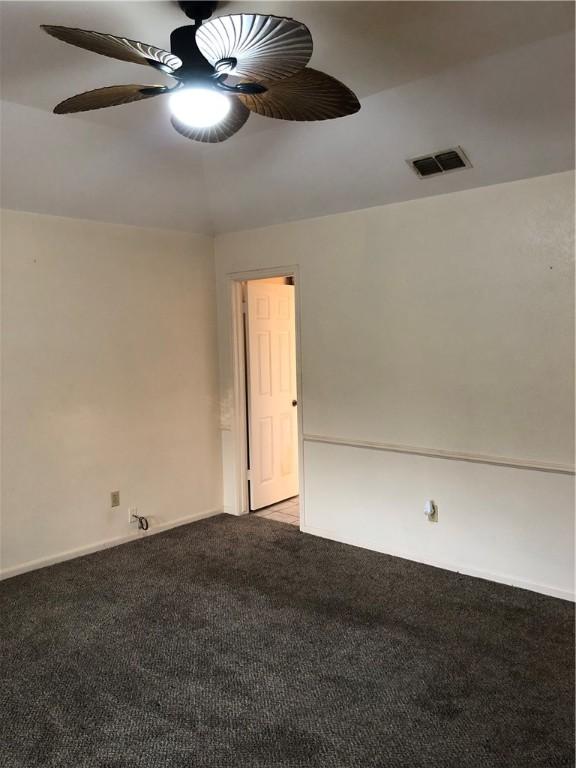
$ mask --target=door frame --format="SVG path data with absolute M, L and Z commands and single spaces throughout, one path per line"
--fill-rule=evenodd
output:
M 300 277 L 298 264 L 282 267 L 275 267 L 247 270 L 227 274 L 229 305 L 231 309 L 231 356 L 233 387 L 233 411 L 231 421 L 231 426 L 235 472 L 234 481 L 235 515 L 249 514 L 248 469 L 248 426 L 247 422 L 246 355 L 242 305 L 242 283 L 247 281 L 277 277 L 291 277 L 294 283 L 296 368 L 297 397 L 298 453 L 300 527 L 305 526 L 304 482 L 303 398 L 301 352 L 301 328 Z

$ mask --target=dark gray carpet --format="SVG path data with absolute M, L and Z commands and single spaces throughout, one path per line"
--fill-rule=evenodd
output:
M 304 535 L 291 526 L 263 519 L 217 517 L 1 583 L 1 768 L 233 768 L 245 766 L 264 768 L 564 768 L 573 767 L 573 606 L 568 603 Z

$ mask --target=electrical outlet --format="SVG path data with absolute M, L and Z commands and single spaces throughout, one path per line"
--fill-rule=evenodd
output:
M 131 524 L 137 525 L 138 523 L 137 515 L 138 513 L 138 509 L 134 507 L 132 507 L 128 509 L 128 523 Z
M 120 506 L 120 492 L 118 491 L 112 491 L 110 495 L 111 501 L 111 507 L 116 507 Z

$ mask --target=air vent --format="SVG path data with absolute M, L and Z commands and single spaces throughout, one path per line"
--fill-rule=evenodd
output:
M 441 151 L 432 154 L 410 159 L 407 161 L 410 166 L 420 178 L 424 178 L 466 168 L 471 168 L 471 163 L 460 146 L 455 148 Z

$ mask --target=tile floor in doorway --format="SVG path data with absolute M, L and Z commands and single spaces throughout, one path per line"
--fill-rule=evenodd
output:
M 284 500 L 278 503 L 259 510 L 253 514 L 258 517 L 264 517 L 273 520 L 298 526 L 300 522 L 299 507 L 299 496 Z

